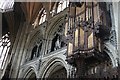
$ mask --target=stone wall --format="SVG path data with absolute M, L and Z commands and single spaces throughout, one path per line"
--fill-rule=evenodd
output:
M 26 30 L 31 26 L 26 23 L 23 23 L 25 24 L 20 26 L 23 26 L 21 30 L 19 30 L 12 52 L 13 55 L 12 66 L 10 73 L 10 77 L 13 78 L 21 78 L 25 77 L 25 76 L 30 69 L 32 69 L 35 73 L 37 78 L 39 78 L 48 77 L 54 68 L 59 65 L 65 68 L 67 72 L 67 78 L 69 75 L 69 71 L 70 67 L 65 60 L 66 60 L 66 47 L 61 48 L 55 51 L 51 52 L 49 50 L 51 47 L 51 40 L 53 39 L 55 31 L 56 33 L 57 31 L 59 26 L 61 26 L 63 24 L 65 15 L 67 11 L 68 10 L 65 10 L 56 15 L 52 18 L 46 23 L 44 23 L 40 25 L 35 29 L 32 29 L 32 28 L 28 31 L 26 33 Z M 41 54 L 39 57 L 34 59 L 30 61 L 31 60 L 26 61 L 26 60 L 31 54 L 31 50 L 34 45 L 36 41 L 39 41 L 40 37 L 43 42 Z M 117 59 L 116 61 L 117 55 L 117 48 L 116 50 L 115 46 L 111 45 L 111 43 L 107 42 L 105 44 L 108 49 L 108 54 L 112 60 L 113 66 L 116 67 L 117 65 Z M 118 29 L 117 20 L 118 16 L 116 16 L 117 14 L 116 3 L 113 3 L 113 12 L 114 16 L 112 16 L 114 25 L 111 27 L 115 26 L 115 29 L 117 33 L 118 33 L 120 29 Z M 117 34 L 117 41 L 119 44 L 119 37 Z M 120 47 L 118 44 L 118 48 Z M 37 33 L 38 32 L 40 33 Z

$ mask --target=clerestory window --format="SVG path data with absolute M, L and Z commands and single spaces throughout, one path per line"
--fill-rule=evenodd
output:
M 0 12 L 4 12 L 8 11 L 13 10 L 14 0 L 0 0 Z
M 46 11 L 44 10 L 41 16 L 40 20 L 39 25 L 42 23 L 46 21 Z
M 62 11 L 67 7 L 68 7 L 69 3 L 69 1 L 67 0 L 66 1 L 62 0 L 58 3 L 57 13 L 61 12 Z

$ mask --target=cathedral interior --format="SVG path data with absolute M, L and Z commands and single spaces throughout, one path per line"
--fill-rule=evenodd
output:
M 2 20 L 0 24 L 1 31 L 0 32 L 1 36 L 0 37 L 0 79 L 6 80 L 14 78 L 18 79 L 23 78 L 28 80 L 32 79 L 33 80 L 48 78 L 55 80 L 54 78 L 63 78 L 67 79 L 72 78 L 103 78 L 107 80 L 116 79 L 120 78 L 120 39 L 119 33 L 120 29 L 120 16 L 119 12 L 120 8 L 120 2 L 114 2 L 114 0 L 110 2 L 103 2 L 95 1 L 91 2 L 83 1 L 77 2 L 73 2 L 69 0 L 62 0 L 47 2 L 32 2 L 15 2 L 12 0 L 6 0 L 8 1 L 1 0 L 0 5 L 0 16 Z

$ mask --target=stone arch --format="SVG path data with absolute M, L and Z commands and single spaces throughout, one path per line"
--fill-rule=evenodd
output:
M 25 59 L 29 59 L 30 59 L 32 52 L 32 51 L 35 46 L 39 47 L 41 45 L 37 45 L 42 43 L 40 42 L 43 42 L 43 36 L 40 31 L 36 31 L 32 33 L 31 33 L 28 38 L 26 46 L 27 51 L 25 51 Z M 42 46 L 40 47 L 42 48 Z M 41 50 L 42 50 L 43 49 L 41 49 Z M 29 60 L 27 60 L 27 61 L 28 61 Z
M 105 50 L 104 50 L 110 58 L 112 62 L 113 67 L 114 67 L 118 66 L 117 62 L 116 58 L 117 60 L 117 52 L 115 48 L 109 43 L 106 43 L 105 46 Z
M 28 43 L 28 47 L 34 48 L 33 47 L 35 46 L 35 42 L 41 40 L 42 40 L 43 36 L 40 32 L 41 31 L 37 31 L 37 32 L 33 34 L 35 35 L 30 35 L 30 38 Z
M 62 17 L 57 18 L 55 22 L 55 23 L 50 25 L 50 29 L 48 29 L 47 33 L 48 31 L 47 35 L 48 33 L 47 38 L 52 37 L 53 34 L 54 36 L 54 34 L 60 26 L 60 24 L 61 26 L 64 21 L 64 16 L 60 16 Z
M 50 75 L 61 68 L 64 68 L 66 71 L 66 77 L 67 77 L 69 72 L 68 71 L 68 65 L 63 59 L 56 57 L 53 58 L 44 63 L 43 67 L 42 65 L 42 70 L 40 74 L 42 75 L 40 75 L 42 79 L 43 78 L 47 78 L 51 76 Z
M 23 71 L 22 76 L 24 77 L 21 77 L 27 79 L 31 78 L 37 78 L 37 77 L 34 67 L 31 67 L 31 66 L 27 68 Z M 36 80 L 37 79 L 35 79 L 35 80 Z
M 57 61 L 55 62 L 48 67 L 47 70 L 44 75 L 45 78 L 51 77 L 52 74 L 58 70 L 62 69 L 63 67 L 65 70 L 64 66 L 61 65 L 61 62 Z M 67 73 L 66 76 L 67 78 Z
M 54 51 L 54 50 L 52 50 L 52 46 L 54 45 L 55 46 L 55 43 L 56 43 L 57 39 L 53 39 L 56 38 L 57 34 L 59 34 L 60 33 L 60 35 L 59 36 L 61 36 L 59 39 L 60 42 L 60 44 L 62 43 L 62 47 L 63 47 L 63 41 L 61 39 L 62 39 L 62 35 L 64 31 L 63 31 L 65 29 L 63 27 L 64 24 L 63 23 L 64 23 L 64 18 L 65 18 L 65 15 L 63 15 L 56 18 L 54 21 L 54 23 L 51 22 L 51 24 L 49 26 L 46 32 L 46 39 L 47 39 L 47 48 L 46 48 L 46 51 L 47 51 L 45 54 Z M 54 41 L 54 40 L 56 40 Z M 62 34 L 61 33 L 62 33 Z M 61 46 L 61 45 L 60 45 Z M 54 48 L 53 48 L 54 49 Z

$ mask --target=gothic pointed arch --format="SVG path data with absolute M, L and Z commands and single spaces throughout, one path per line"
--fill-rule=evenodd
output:
M 47 63 L 42 66 L 44 67 L 43 70 L 41 72 L 41 77 L 46 78 L 67 78 L 67 75 L 68 73 L 66 64 L 62 59 L 58 58 L 54 58 L 52 59 L 51 59 L 47 62 L 45 62 Z M 60 70 L 61 75 L 58 76 L 59 72 Z M 63 75 L 63 76 L 62 77 L 62 75 Z
M 40 54 L 42 54 L 43 38 L 43 37 L 42 33 L 38 30 L 39 31 L 36 31 L 29 35 L 29 39 L 26 46 L 27 52 L 26 50 L 25 58 L 25 62 L 26 62 L 33 59 L 39 58 Z
M 64 31 L 64 27 L 63 29 L 64 25 L 64 21 L 65 15 L 62 15 L 60 16 L 53 20 L 55 20 L 55 23 L 51 23 L 46 30 L 46 37 L 48 41 L 48 46 L 49 46 L 47 50 L 47 53 L 54 51 L 63 47 L 64 47 L 64 43 L 62 39 L 63 37 Z
M 22 74 L 24 74 L 23 77 L 24 78 L 30 80 L 28 79 L 37 80 L 37 77 L 35 72 L 33 68 L 31 67 L 29 68 L 28 69 L 25 73 Z

